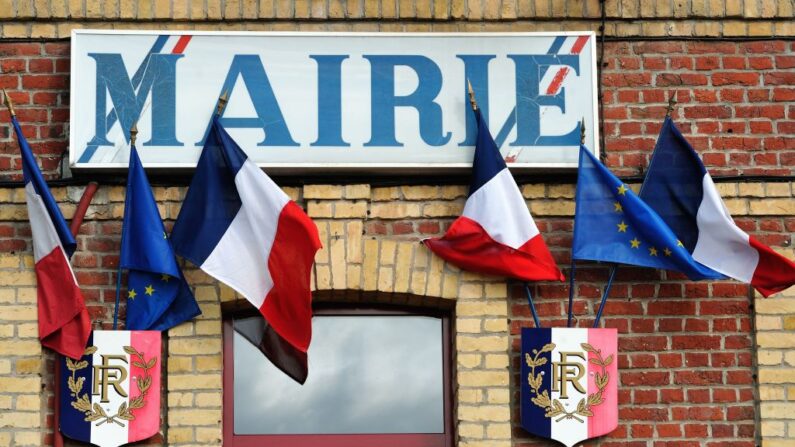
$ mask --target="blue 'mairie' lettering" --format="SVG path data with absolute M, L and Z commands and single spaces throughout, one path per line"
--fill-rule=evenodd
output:
M 417 55 L 363 55 L 371 63 L 371 139 L 363 146 L 403 146 L 403 143 L 397 141 L 395 134 L 395 107 L 411 107 L 417 110 L 419 116 L 420 136 L 426 144 L 433 146 L 441 146 L 447 143 L 452 136 L 451 132 L 442 133 L 442 110 L 439 104 L 434 101 L 442 87 L 442 75 L 438 66 L 428 57 Z M 418 78 L 418 85 L 414 92 L 405 96 L 396 96 L 394 91 L 395 83 L 395 70 L 396 66 L 405 66 L 415 71 Z
M 259 55 L 243 55 L 234 56 L 219 96 L 225 92 L 231 97 L 238 77 L 242 78 L 254 107 L 257 118 L 219 118 L 219 121 L 224 128 L 256 128 L 261 129 L 265 132 L 265 136 L 258 146 L 300 146 L 293 139 L 288 128 Z M 201 141 L 197 142 L 197 146 L 203 146 L 212 125 L 212 121 L 208 126 Z
M 350 56 L 345 55 L 310 55 L 309 57 L 317 61 L 318 69 L 318 139 L 309 146 L 332 146 L 339 147 L 343 146 L 347 147 L 351 145 L 342 139 L 342 131 L 341 84 L 341 63 Z
M 183 144 L 176 139 L 175 123 L 176 81 L 176 62 L 185 55 L 179 54 L 151 54 L 137 92 L 127 74 L 126 68 L 120 54 L 104 53 L 91 53 L 87 55 L 96 61 L 96 86 L 95 135 L 88 144 L 96 146 L 112 146 L 111 142 L 107 140 L 108 129 L 107 110 L 107 93 L 109 93 L 114 110 L 122 129 L 130 129 L 134 123 L 138 121 L 147 97 L 151 90 L 152 98 L 152 130 L 151 139 L 143 144 L 147 146 L 178 146 Z M 126 130 L 123 134 L 129 143 L 129 136 Z

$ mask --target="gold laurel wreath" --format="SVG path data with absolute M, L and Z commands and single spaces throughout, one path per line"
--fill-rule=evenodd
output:
M 126 353 L 137 358 L 132 364 L 144 370 L 142 377 L 134 378 L 139 392 L 138 396 L 129 400 L 129 405 L 126 401 L 120 405 L 116 413 L 109 416 L 97 402 L 92 405 L 88 393 L 81 395 L 85 377 L 76 377 L 76 373 L 80 370 L 88 367 L 88 361 L 82 360 L 76 362 L 67 357 L 66 362 L 67 369 L 71 370 L 71 375 L 67 380 L 67 384 L 74 400 L 70 403 L 72 407 L 84 413 L 85 417 L 84 421 L 92 422 L 99 421 L 96 426 L 106 423 L 115 423 L 122 427 L 126 426 L 120 420 L 130 421 L 136 419 L 132 411 L 144 407 L 146 395 L 151 387 L 152 379 L 148 372 L 157 362 L 157 357 L 153 357 L 147 362 L 143 353 L 130 346 L 122 347 Z M 98 349 L 94 346 L 89 346 L 82 355 L 93 355 Z
M 582 343 L 581 347 L 587 352 L 596 356 L 596 358 L 587 358 L 589 362 L 601 368 L 601 373 L 597 371 L 594 378 L 598 391 L 589 395 L 579 401 L 576 410 L 568 412 L 558 399 L 551 400 L 547 390 L 538 391 L 542 384 L 543 377 L 541 373 L 535 375 L 535 368 L 548 362 L 547 357 L 539 357 L 544 353 L 553 351 L 557 346 L 553 343 L 548 343 L 539 350 L 532 349 L 533 356 L 525 352 L 525 363 L 532 369 L 527 378 L 531 390 L 536 396 L 531 398 L 532 403 L 545 410 L 545 417 L 550 418 L 561 416 L 556 422 L 566 419 L 573 419 L 583 423 L 585 421 L 577 416 L 586 417 L 593 416 L 592 408 L 604 403 L 603 393 L 610 379 L 606 367 L 613 362 L 613 354 L 604 359 L 600 350 L 587 343 Z

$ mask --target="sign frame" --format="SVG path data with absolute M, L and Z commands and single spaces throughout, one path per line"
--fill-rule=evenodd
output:
M 600 148 L 598 87 L 599 69 L 597 62 L 596 33 L 591 31 L 531 32 L 336 32 L 270 31 L 211 31 L 189 30 L 127 30 L 73 29 L 71 33 L 71 50 L 72 72 L 70 78 L 70 111 L 79 100 L 76 96 L 78 77 L 74 74 L 79 48 L 75 43 L 78 36 L 93 35 L 154 35 L 185 36 L 300 37 L 372 37 L 383 38 L 416 37 L 440 38 L 445 37 L 558 37 L 587 36 L 592 48 L 589 64 L 592 70 L 591 83 L 591 95 L 593 123 L 592 129 L 587 129 L 592 138 L 587 139 L 588 149 L 598 157 Z M 257 162 L 258 166 L 272 173 L 289 175 L 303 173 L 321 174 L 325 172 L 331 173 L 371 171 L 374 175 L 410 172 L 421 175 L 451 172 L 462 172 L 471 168 L 471 162 L 442 162 L 436 163 L 412 162 Z M 70 116 L 69 148 L 69 169 L 79 173 L 99 171 L 125 171 L 128 162 L 102 162 L 80 163 L 77 158 L 75 133 L 72 129 Z M 577 162 L 508 162 L 508 167 L 515 172 L 536 172 L 549 169 L 569 171 L 577 168 Z M 193 171 L 197 162 L 171 162 L 153 163 L 144 161 L 144 167 L 159 170 Z M 493 136 L 496 129 L 491 129 Z

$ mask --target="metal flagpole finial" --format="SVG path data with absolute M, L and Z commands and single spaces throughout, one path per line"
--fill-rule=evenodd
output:
M 2 89 L 5 103 L 8 110 L 11 116 L 16 116 L 14 108 L 13 103 L 5 88 Z
M 216 111 L 216 115 L 220 116 L 223 111 L 225 108 L 228 101 L 228 92 L 225 90 L 219 98 Z
M 666 113 L 666 117 L 670 117 L 674 107 L 677 102 L 676 99 L 676 91 L 673 91 L 670 95 L 669 97 L 667 109 Z
M 135 122 L 131 128 L 130 131 L 130 143 L 131 147 L 135 145 L 136 140 L 138 131 L 137 126 L 137 122 Z
M 468 89 L 469 101 L 474 112 L 478 109 L 477 104 L 475 98 L 474 91 L 471 84 L 469 80 L 467 80 L 467 85 Z
M 581 145 L 584 145 L 586 136 L 585 122 L 584 117 L 583 117 L 580 124 L 581 124 L 580 129 L 581 130 L 580 135 L 580 141 Z

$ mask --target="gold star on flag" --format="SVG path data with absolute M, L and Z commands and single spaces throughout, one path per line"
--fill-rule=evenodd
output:
M 677 246 L 682 247 L 684 247 L 683 243 L 679 240 L 677 240 Z
M 672 254 L 671 250 L 666 247 L 664 250 L 665 257 L 666 256 L 671 256 Z
M 640 247 L 641 243 L 637 238 L 635 238 L 630 241 L 631 245 L 631 247 L 636 249 Z
M 152 296 L 155 290 L 152 286 L 153 285 L 149 285 L 145 287 L 145 294 L 151 296 Z
M 614 211 L 618 212 L 622 212 L 623 210 L 623 209 L 622 205 L 618 202 L 614 202 Z
M 617 224 L 618 230 L 618 232 L 626 232 L 628 226 L 623 220 L 621 223 Z
M 129 291 L 128 289 L 128 299 L 132 299 L 134 300 L 137 295 L 137 294 L 134 289 L 130 289 Z
M 168 282 L 170 280 L 170 276 L 166 274 L 161 274 L 161 280 L 165 282 Z
M 623 184 L 618 187 L 618 193 L 621 195 L 625 195 L 628 190 L 628 188 Z
M 657 256 L 658 254 L 658 252 L 656 248 L 655 247 L 651 247 L 650 249 L 649 247 L 650 256 Z

